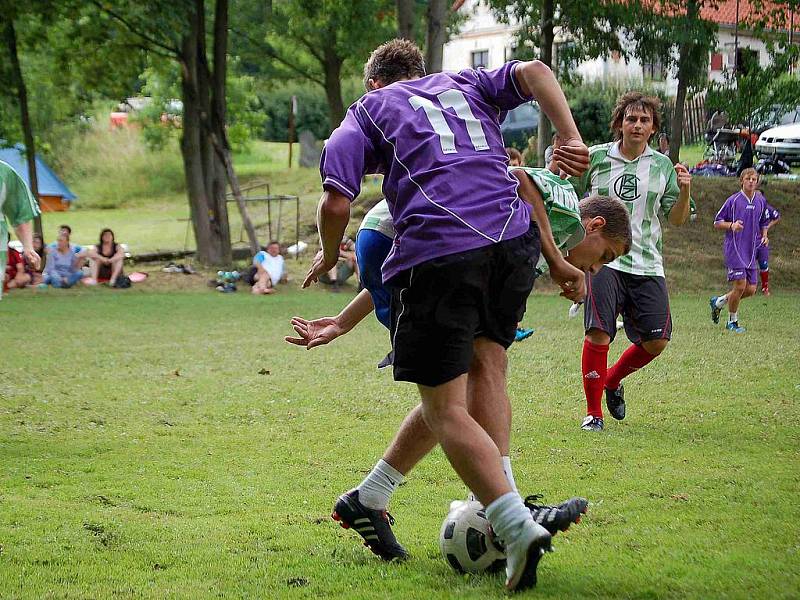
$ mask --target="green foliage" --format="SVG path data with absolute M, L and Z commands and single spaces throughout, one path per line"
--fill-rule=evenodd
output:
M 800 46 L 769 46 L 770 64 L 762 67 L 758 60 L 747 54 L 738 74 L 730 70 L 722 83 L 713 83 L 709 90 L 706 102 L 708 107 L 726 112 L 732 123 L 751 126 L 763 123 L 774 114 L 781 114 L 800 105 L 800 79 L 788 74 L 790 65 L 796 64 L 800 56 Z

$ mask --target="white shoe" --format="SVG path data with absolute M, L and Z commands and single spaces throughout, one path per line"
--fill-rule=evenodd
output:
M 506 587 L 509 591 L 517 591 L 527 589 L 536 585 L 538 562 L 544 553 L 551 550 L 551 534 L 543 527 L 531 519 L 523 522 L 514 539 L 506 541 L 506 572 L 507 576 Z

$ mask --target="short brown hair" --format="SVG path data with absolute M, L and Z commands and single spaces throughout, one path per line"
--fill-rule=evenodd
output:
M 630 250 L 632 242 L 631 226 L 629 212 L 621 200 L 607 196 L 593 195 L 581 200 L 579 204 L 581 219 L 591 219 L 599 216 L 604 218 L 606 223 L 603 229 L 603 236 L 609 239 L 621 242 L 624 247 L 623 254 L 627 254 Z
M 610 128 L 616 140 L 620 140 L 622 136 L 622 123 L 627 112 L 631 109 L 637 109 L 649 112 L 652 118 L 654 128 L 653 135 L 660 130 L 661 122 L 660 112 L 661 108 L 661 102 L 659 98 L 653 96 L 649 96 L 637 91 L 632 91 L 624 94 L 618 98 L 616 105 L 612 113 L 610 124 Z
M 510 160 L 517 160 L 521 166 L 524 164 L 523 157 L 519 150 L 515 148 L 511 147 L 506 147 L 505 150 Z
M 754 168 L 745 168 L 741 173 L 739 177 L 740 183 L 742 182 L 746 175 L 756 175 L 757 178 L 759 178 L 759 174 L 758 173 Z
M 369 80 L 380 80 L 385 86 L 400 80 L 417 78 L 425 76 L 425 67 L 424 58 L 418 47 L 411 41 L 399 38 L 388 41 L 376 48 L 371 54 L 364 67 L 364 87 L 369 91 Z

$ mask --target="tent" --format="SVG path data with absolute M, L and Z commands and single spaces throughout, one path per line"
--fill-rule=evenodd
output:
M 66 211 L 76 197 L 63 182 L 45 163 L 41 157 L 36 155 L 36 166 L 40 207 L 43 212 Z M 5 148 L 0 148 L 0 160 L 12 167 L 30 187 L 27 159 L 24 154 L 25 146 L 18 144 L 13 147 Z

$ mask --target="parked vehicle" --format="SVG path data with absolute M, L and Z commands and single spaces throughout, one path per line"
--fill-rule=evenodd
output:
M 783 112 L 774 107 L 768 115 L 753 124 L 751 131 L 757 135 L 759 135 L 768 129 L 782 125 L 788 125 L 796 123 L 800 123 L 800 105 L 788 111 Z
M 791 164 L 794 163 L 800 163 L 800 122 L 789 125 L 783 125 L 769 129 L 761 133 L 755 147 L 756 152 L 759 157 L 774 155 L 779 159 Z

